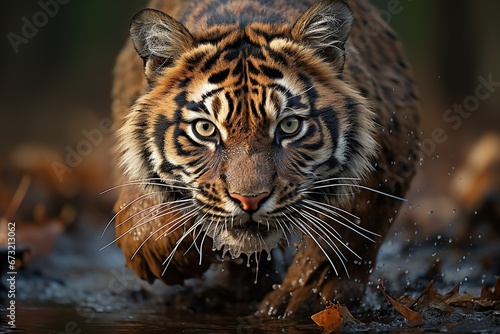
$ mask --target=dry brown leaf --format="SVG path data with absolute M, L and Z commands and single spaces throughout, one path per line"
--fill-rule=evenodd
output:
M 449 299 L 454 297 L 458 295 L 459 294 L 460 284 L 457 284 L 452 290 L 443 296 L 441 297 L 444 297 L 443 300 Z
M 476 304 L 483 308 L 487 309 L 491 309 L 495 307 L 496 305 L 500 303 L 500 278 L 496 276 L 496 280 L 495 287 L 492 289 L 486 286 L 483 286 L 481 291 L 480 298 L 481 299 L 475 300 Z
M 462 295 L 456 294 L 448 298 L 443 301 L 445 304 L 453 306 L 466 307 L 471 307 L 471 309 L 474 305 L 474 302 L 476 298 L 472 295 L 470 294 L 464 294 Z
M 421 325 L 423 324 L 423 320 L 418 312 L 412 310 L 395 300 L 386 293 L 384 287 L 383 282 L 380 282 L 380 288 L 382 292 L 385 297 L 392 305 L 397 313 L 401 315 L 409 321 L 410 326 L 416 326 Z
M 326 334 L 336 332 L 341 330 L 344 323 L 355 319 L 351 314 L 347 308 L 343 305 L 330 303 L 326 305 L 325 309 L 311 316 L 311 319 L 319 326 L 323 327 Z
M 485 286 L 482 287 L 480 297 L 481 299 L 485 299 L 494 300 L 494 297 L 495 299 L 494 293 L 490 288 L 485 285 Z
M 494 296 L 497 301 L 500 301 L 500 277 L 497 276 L 496 279 L 496 283 L 494 289 Z
M 435 289 L 433 280 L 431 280 L 427 287 L 424 290 L 415 300 L 412 304 L 407 307 L 411 308 L 414 307 L 417 303 L 424 304 L 426 304 L 435 300 L 435 296 L 439 294 L 437 292 Z

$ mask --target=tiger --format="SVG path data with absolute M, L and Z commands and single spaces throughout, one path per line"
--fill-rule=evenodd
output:
M 411 70 L 396 34 L 379 15 L 375 7 L 364 0 L 226 0 L 175 1 L 154 0 L 134 16 L 129 27 L 130 37 L 115 64 L 112 109 L 116 132 L 117 176 L 120 192 L 114 209 L 115 243 L 123 250 L 127 265 L 139 277 L 151 283 L 158 279 L 168 285 L 182 285 L 190 278 L 204 278 L 207 270 L 224 262 L 234 278 L 232 285 L 248 286 L 249 299 L 259 297 L 255 312 L 271 317 L 292 316 L 321 310 L 330 300 L 352 305 L 359 305 L 376 262 L 377 252 L 398 213 L 418 164 L 419 101 Z M 284 272 L 277 275 L 272 261 L 258 261 L 295 247 L 295 251 Z M 260 294 L 253 294 L 254 274 L 260 283 L 272 276 L 278 280 L 276 284 L 259 285 Z

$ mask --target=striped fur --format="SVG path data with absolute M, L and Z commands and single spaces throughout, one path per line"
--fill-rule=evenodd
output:
M 381 129 L 380 110 L 353 75 L 359 51 L 349 40 L 355 21 L 350 7 L 342 0 L 325 0 L 315 5 L 306 2 L 288 3 L 281 1 L 250 0 L 238 1 L 179 2 L 176 19 L 158 10 L 149 9 L 139 12 L 132 21 L 130 29 L 133 44 L 143 63 L 145 76 L 144 90 L 126 115 L 118 118 L 118 151 L 125 181 L 138 181 L 136 186 L 142 194 L 155 193 L 156 203 L 172 203 L 191 199 L 197 213 L 184 222 L 187 232 L 199 231 L 212 239 L 213 247 L 236 257 L 271 250 L 286 241 L 289 234 L 293 230 L 321 240 L 316 242 L 336 271 L 331 257 L 339 256 L 337 245 L 348 246 L 341 240 L 329 242 L 331 218 L 325 208 L 314 213 L 308 201 L 350 210 L 357 207 L 358 186 L 374 186 L 382 148 L 379 133 Z M 267 194 L 256 209 L 246 210 L 236 196 L 253 197 Z M 136 223 L 123 232 L 119 238 L 133 232 Z M 175 244 L 183 241 L 169 239 L 167 234 L 163 241 Z M 163 2 L 153 1 L 152 5 L 161 10 Z M 392 192 L 381 185 L 379 191 Z M 286 126 L 291 126 L 294 131 L 288 134 Z

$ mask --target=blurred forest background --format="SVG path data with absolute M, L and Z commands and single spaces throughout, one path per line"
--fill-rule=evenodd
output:
M 27 42 L 14 47 L 8 38 L 10 32 L 21 36 L 25 17 L 32 23 L 34 15 L 43 10 L 38 1 L 3 1 L 0 24 L 2 35 L 1 43 L 0 140 L 0 216 L 23 223 L 29 222 L 38 228 L 36 235 L 30 237 L 19 234 L 20 241 L 31 247 L 35 257 L 44 256 L 44 246 L 85 214 L 100 232 L 111 216 L 113 196 L 98 196 L 99 192 L 113 186 L 110 146 L 107 141 L 112 135 L 103 132 L 104 140 L 92 146 L 90 154 L 69 171 L 62 173 L 62 183 L 54 171 L 53 161 L 64 163 L 70 148 L 75 149 L 86 137 L 84 132 L 100 128 L 102 121 L 110 118 L 110 94 L 114 62 L 128 35 L 128 23 L 133 14 L 146 5 L 146 1 L 73 1 L 59 5 L 58 13 L 49 18 Z M 385 17 L 401 37 L 419 89 L 422 103 L 422 138 L 431 139 L 434 129 L 441 128 L 440 138 L 447 137 L 425 153 L 401 219 L 417 225 L 446 229 L 458 207 L 456 194 L 451 185 L 474 143 L 486 133 L 500 134 L 500 86 L 494 87 L 489 97 L 483 100 L 473 99 L 482 81 L 478 78 L 500 82 L 500 1 L 432 0 L 396 0 L 398 11 L 390 12 L 395 0 L 376 0 L 374 4 L 391 15 Z M 442 118 L 456 104 L 471 103 L 479 102 L 456 129 Z M 17 210 L 8 207 L 25 172 L 33 174 L 27 194 Z M 493 164 L 487 184 L 500 188 L 498 164 Z M 57 228 L 47 228 L 55 221 Z M 500 224 L 495 218 L 492 222 Z

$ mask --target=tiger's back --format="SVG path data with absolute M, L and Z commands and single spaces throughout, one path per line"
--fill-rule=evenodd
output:
M 154 1 L 150 5 L 178 19 L 174 21 L 155 12 L 145 14 L 131 26 L 132 39 L 121 53 L 115 68 L 113 113 L 118 134 L 122 181 L 162 179 L 162 185 L 146 185 L 138 181 L 137 186 L 124 188 L 117 204 L 117 234 L 129 266 L 141 277 L 150 281 L 158 278 L 169 284 L 182 283 L 185 278 L 200 276 L 214 260 L 212 248 L 220 249 L 234 257 L 270 250 L 286 240 L 289 230 L 298 230 L 304 239 L 279 289 L 271 291 L 261 304 L 260 311 L 273 315 L 294 313 L 304 308 L 319 309 L 326 300 L 352 301 L 361 296 L 378 248 L 401 204 L 399 200 L 380 193 L 403 197 L 414 173 L 417 153 L 418 103 L 410 73 L 395 34 L 365 1 L 349 2 L 355 20 L 350 22 L 349 8 L 341 1 L 324 1 L 309 11 L 316 1 Z M 180 203 L 195 200 L 194 208 L 177 204 L 180 210 L 166 210 L 156 217 L 151 213 L 163 203 Z M 354 257 L 341 259 L 347 243 L 351 251 L 362 256 L 363 268 L 353 262 Z M 199 253 L 190 249 L 191 243 L 212 239 L 212 245 L 201 242 Z M 199 229 L 203 238 L 185 234 Z M 336 269 L 344 265 L 351 278 Z M 150 27 L 162 20 L 159 32 Z M 339 226 L 339 238 L 335 233 L 330 226 Z M 365 231 L 371 230 L 382 237 L 374 237 Z M 235 217 L 244 223 L 234 227 Z M 147 196 L 160 191 L 160 196 Z

